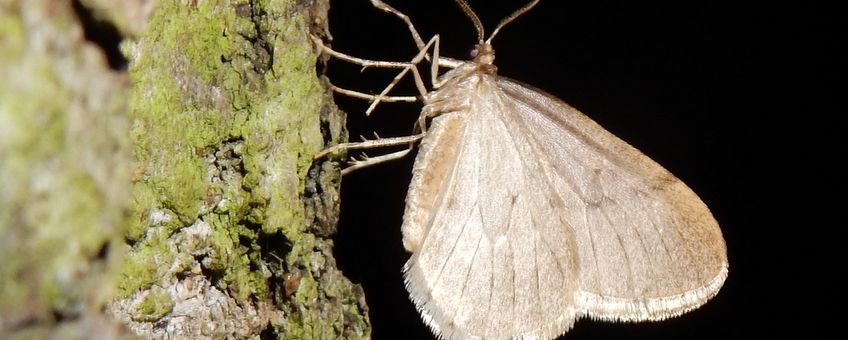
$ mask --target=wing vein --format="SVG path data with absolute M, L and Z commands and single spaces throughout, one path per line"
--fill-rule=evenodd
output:
M 472 216 L 469 216 L 464 222 L 462 227 L 458 235 L 459 235 L 454 242 L 448 255 L 446 256 L 434 281 L 434 283 L 439 282 L 446 266 L 449 261 L 453 256 L 458 244 L 461 237 L 465 232 L 465 230 Z M 476 201 L 475 204 L 472 208 L 472 210 L 477 207 Z
M 631 292 L 633 291 L 633 277 L 632 264 L 625 245 L 622 239 L 621 235 L 616 227 L 616 225 L 606 209 L 600 209 L 600 211 L 607 222 L 609 227 L 616 236 L 616 240 L 627 263 L 628 279 L 627 285 Z M 604 190 L 604 197 L 611 202 L 615 203 L 615 201 L 608 197 Z M 601 185 L 599 180 L 598 185 Z
M 482 234 L 478 239 L 472 258 L 465 275 L 465 279 L 462 286 L 460 296 L 459 295 L 460 301 L 465 295 L 466 290 L 468 283 L 471 278 L 470 274 L 473 267 L 479 251 L 480 246 L 482 242 L 484 236 Z

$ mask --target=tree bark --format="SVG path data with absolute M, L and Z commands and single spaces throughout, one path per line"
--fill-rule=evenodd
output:
M 331 163 L 313 162 L 312 156 L 326 145 L 346 139 L 343 114 L 336 109 L 316 73 L 317 53 L 308 34 L 325 35 L 328 0 L 110 1 L 0 1 L 0 76 L 0 247 L 0 337 L 121 337 L 135 335 L 150 338 L 244 338 L 271 337 L 290 339 L 369 338 L 370 328 L 362 290 L 344 277 L 334 264 L 331 239 L 338 217 L 338 167 Z

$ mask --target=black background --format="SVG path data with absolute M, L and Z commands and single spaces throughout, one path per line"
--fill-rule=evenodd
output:
M 582 111 L 607 129 L 644 152 L 688 184 L 706 202 L 721 225 L 728 247 L 731 274 L 717 297 L 703 307 L 678 318 L 655 323 L 627 324 L 579 320 L 565 339 L 723 339 L 738 336 L 814 336 L 824 334 L 834 323 L 842 299 L 836 288 L 845 283 L 840 245 L 844 240 L 845 219 L 835 219 L 845 198 L 840 162 L 845 160 L 844 148 L 838 145 L 845 105 L 836 95 L 846 93 L 833 83 L 845 81 L 837 49 L 845 47 L 845 13 L 811 1 L 800 4 L 706 1 L 545 1 L 501 31 L 493 42 L 499 74 L 539 87 Z M 432 339 L 404 290 L 401 268 L 408 256 L 401 244 L 400 227 L 413 156 L 355 172 L 345 177 L 342 186 L 342 212 L 335 252 L 342 271 L 365 289 L 375 339 Z M 335 50 L 364 58 L 405 61 L 417 52 L 405 26 L 397 18 L 374 9 L 367 0 L 332 1 L 330 25 Z M 451 0 L 403 1 L 387 1 L 410 16 L 424 39 L 440 33 L 442 55 L 464 59 L 477 37 L 471 23 Z M 336 95 L 338 105 L 348 113 L 351 140 L 377 132 L 381 137 L 409 135 L 421 105 L 415 104 L 384 104 L 369 118 L 364 117 L 365 102 Z M 334 59 L 327 68 L 327 76 L 338 86 L 372 93 L 379 92 L 395 74 L 373 69 L 361 73 L 359 68 Z M 505 16 L 526 2 L 514 1 L 469 1 L 489 31 Z M 408 83 L 395 93 L 416 94 Z

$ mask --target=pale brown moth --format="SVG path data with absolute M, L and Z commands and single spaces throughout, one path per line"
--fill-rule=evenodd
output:
M 337 92 L 372 100 L 368 113 L 381 101 L 416 101 L 417 97 L 387 96 L 399 79 L 411 72 L 425 103 L 419 119 L 420 134 L 344 144 L 325 150 L 317 158 L 337 150 L 420 143 L 407 198 L 402 228 L 404 247 L 413 254 L 402 269 L 410 296 L 426 323 L 442 339 L 553 338 L 568 331 L 580 317 L 620 321 L 662 320 L 695 309 L 717 294 L 729 272 L 725 244 L 717 222 L 696 194 L 668 171 L 567 104 L 543 92 L 497 75 L 491 41 L 502 27 L 537 4 L 535 0 L 504 19 L 486 40 L 480 20 L 463 0 L 455 0 L 473 22 L 479 35 L 474 60 L 462 62 L 439 56 L 439 35 L 424 43 L 406 15 L 377 0 L 371 0 L 375 7 L 398 16 L 406 23 L 421 51 L 409 62 L 383 62 L 360 59 L 335 52 L 314 39 L 327 54 L 364 66 L 400 68 L 401 72 L 381 94 L 375 96 L 337 88 Z M 410 149 L 355 161 L 344 172 L 404 156 Z M 424 59 L 430 60 L 433 90 L 428 93 L 416 68 Z M 452 69 L 441 76 L 436 73 L 441 66 Z

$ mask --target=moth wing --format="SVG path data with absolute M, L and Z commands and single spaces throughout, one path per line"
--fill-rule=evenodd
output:
M 542 164 L 532 159 L 530 139 L 509 139 L 511 129 L 500 117 L 505 105 L 494 83 L 484 81 L 478 91 L 465 94 L 471 103 L 470 110 L 444 114 L 434 119 L 420 147 L 408 196 L 403 228 L 405 245 L 414 252 L 404 268 L 407 287 L 426 323 L 444 338 L 494 338 L 529 337 L 551 338 L 563 333 L 572 326 L 576 316 L 574 299 L 577 287 L 577 252 L 574 234 L 566 227 L 565 212 L 557 194 L 538 173 Z
M 610 133 L 575 109 L 555 98 L 531 87 L 498 77 L 498 85 L 507 98 L 509 124 L 514 126 L 512 139 L 524 136 L 533 140 L 534 154 L 546 169 L 540 173 L 556 191 L 567 210 L 565 227 L 575 236 L 579 263 L 579 289 L 574 301 L 581 312 L 593 318 L 633 321 L 665 319 L 698 307 L 716 294 L 726 278 L 728 265 L 725 244 L 719 227 L 706 206 L 690 188 L 648 157 Z

